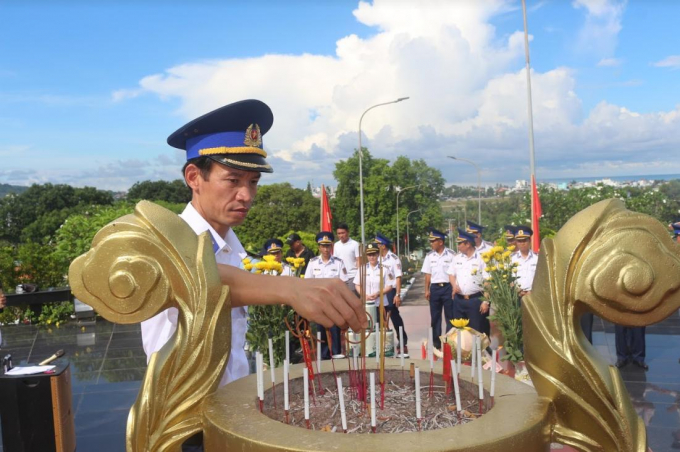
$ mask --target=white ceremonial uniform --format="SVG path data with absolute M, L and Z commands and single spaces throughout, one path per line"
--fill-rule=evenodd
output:
M 469 257 L 463 253 L 457 253 L 447 271 L 448 274 L 454 276 L 457 284 L 460 289 L 460 293 L 465 296 L 474 294 L 482 291 L 483 283 L 486 274 L 484 270 L 485 265 L 480 253 L 476 251 Z
M 198 235 L 208 230 L 212 238 L 217 263 L 239 267 L 245 251 L 231 227 L 225 238 L 221 237 L 197 211 L 190 202 L 180 216 L 194 231 Z M 231 316 L 232 327 L 231 350 L 226 369 L 220 382 L 220 387 L 249 374 L 249 367 L 244 349 L 247 326 L 247 307 L 232 308 Z M 161 349 L 167 341 L 171 339 L 177 328 L 178 312 L 177 308 L 170 308 L 141 323 L 141 327 L 143 346 L 148 361 L 153 353 Z
M 402 277 L 401 261 L 399 259 L 394 253 L 388 251 L 384 257 L 380 255 L 378 261 L 384 265 L 389 267 L 393 274 L 395 279 Z
M 347 271 L 347 278 L 343 278 L 343 280 L 349 280 L 354 278 L 358 270 L 356 262 L 358 257 L 360 256 L 360 251 L 358 242 L 350 238 L 345 244 L 338 240 L 334 245 L 333 256 L 341 259 L 343 262 Z
M 538 260 L 538 255 L 531 250 L 529 250 L 527 257 L 523 257 L 519 250 L 511 255 L 511 259 L 513 263 L 518 263 L 517 272 L 517 284 L 521 290 L 531 291 L 534 277 Z
M 294 274 L 294 272 L 291 266 L 284 263 L 282 263 L 283 270 L 282 268 L 281 276 L 293 276 Z
M 481 254 L 481 253 L 488 252 L 493 246 L 494 245 L 490 242 L 482 240 L 482 242 L 479 247 L 476 247 L 476 251 Z
M 431 284 L 445 283 L 449 282 L 447 271 L 456 253 L 449 248 L 445 248 L 443 252 L 440 254 L 433 250 L 428 253 L 425 257 L 421 271 L 423 273 L 431 274 Z
M 380 291 L 380 281 L 381 265 L 379 264 L 373 267 L 368 262 L 366 265 L 366 294 L 369 295 L 381 292 Z M 387 292 L 396 286 L 396 282 L 395 277 L 391 270 L 391 268 L 385 265 L 386 266 L 382 266 L 383 288 L 383 292 Z M 379 298 L 374 301 L 377 307 L 380 301 L 384 306 L 388 305 L 386 296 L 383 295 L 382 299 Z M 362 285 L 360 274 L 359 272 L 354 279 L 354 284 L 361 287 Z
M 322 257 L 318 256 L 310 259 L 306 269 L 304 279 L 317 278 L 339 278 L 346 281 L 347 273 L 343 260 L 332 255 L 327 262 L 323 262 Z

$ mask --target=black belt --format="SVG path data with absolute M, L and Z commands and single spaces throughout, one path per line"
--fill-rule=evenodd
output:
M 450 286 L 450 283 L 433 283 L 430 285 L 435 285 L 441 287 Z
M 469 300 L 475 298 L 481 297 L 483 294 L 482 292 L 478 292 L 469 295 L 457 294 L 456 295 L 466 300 Z

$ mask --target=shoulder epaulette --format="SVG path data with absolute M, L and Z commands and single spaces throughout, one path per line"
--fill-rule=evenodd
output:
M 319 256 L 314 256 L 316 257 L 311 258 L 309 262 L 316 261 L 319 259 Z

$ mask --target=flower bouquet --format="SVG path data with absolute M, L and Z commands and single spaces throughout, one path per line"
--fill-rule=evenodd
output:
M 506 354 L 501 358 L 516 364 L 524 360 L 523 347 L 522 312 L 516 281 L 517 266 L 511 261 L 511 255 L 515 248 L 513 245 L 508 247 L 496 246 L 481 255 L 486 265 L 485 271 L 487 275 L 484 287 L 485 293 L 485 299 L 489 301 L 492 309 L 492 314 L 488 319 L 496 324 L 503 336 L 504 340 L 503 346 Z

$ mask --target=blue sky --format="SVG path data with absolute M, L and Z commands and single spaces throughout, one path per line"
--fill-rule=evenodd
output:
M 0 154 L 6 162 L 0 170 L 0 182 L 24 185 L 49 182 L 122 190 L 143 179 L 177 179 L 183 156 L 165 144 L 166 136 L 192 118 L 224 104 L 244 98 L 260 98 L 273 108 L 276 123 L 264 140 L 276 172 L 262 182 L 289 181 L 300 187 L 312 182 L 332 184 L 333 163 L 348 156 L 356 146 L 358 116 L 371 105 L 409 95 L 409 101 L 374 110 L 363 120 L 363 143 L 377 156 L 392 159 L 399 155 L 425 159 L 453 183 L 474 183 L 476 174 L 443 156 L 454 154 L 475 160 L 482 168 L 485 185 L 528 177 L 528 141 L 521 5 L 520 1 L 382 0 L 366 3 L 354 1 L 180 1 L 62 2 L 8 0 L 0 4 L 0 128 Z M 537 177 L 543 179 L 581 176 L 680 173 L 677 157 L 680 143 L 680 43 L 677 32 L 680 3 L 670 0 L 630 1 L 599 0 L 529 1 L 528 5 L 535 121 Z

